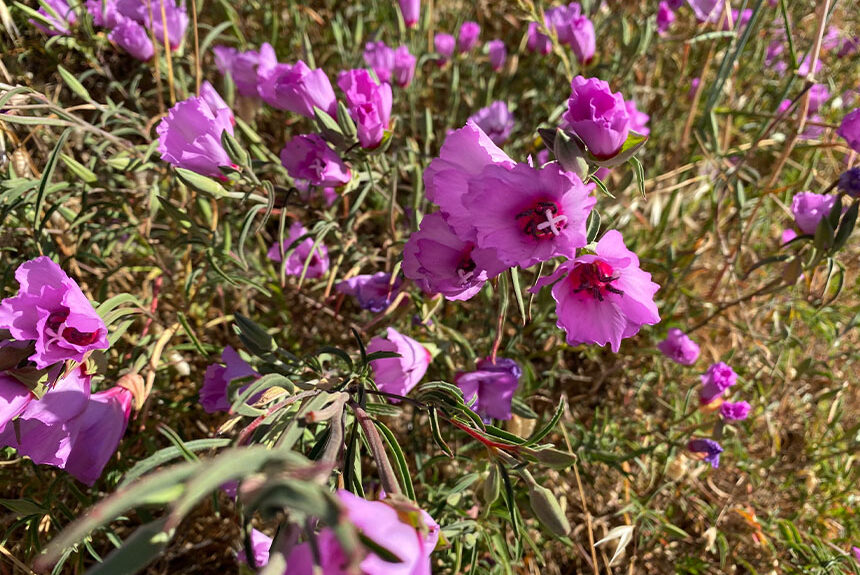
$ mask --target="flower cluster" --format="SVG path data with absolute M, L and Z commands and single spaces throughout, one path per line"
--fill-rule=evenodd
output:
M 588 65 L 594 57 L 596 46 L 596 40 L 594 26 L 591 20 L 582 12 L 582 8 L 578 2 L 572 2 L 567 5 L 556 6 L 545 11 L 544 23 L 547 29 L 555 33 L 560 43 L 569 46 L 572 50 L 578 62 L 583 65 Z M 529 24 L 527 45 L 529 50 L 546 54 L 551 51 L 551 40 L 542 32 L 538 23 L 533 22 Z
M 142 0 L 87 0 L 86 6 L 93 19 L 93 24 L 110 29 L 108 39 L 138 60 L 145 61 L 151 59 L 155 51 L 153 40 L 160 46 L 168 45 L 172 51 L 180 47 L 190 20 L 184 2 L 178 4 L 173 0 L 161 0 L 150 2 Z

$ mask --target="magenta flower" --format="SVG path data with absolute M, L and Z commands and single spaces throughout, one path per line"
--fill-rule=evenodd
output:
M 395 50 L 394 55 L 393 77 L 398 86 L 402 88 L 408 87 L 411 83 L 414 76 L 416 64 L 416 59 L 409 51 L 408 46 L 402 45 Z
M 700 350 L 699 346 L 688 336 L 681 330 L 677 328 L 672 328 L 668 331 L 666 339 L 660 342 L 657 346 L 659 351 L 676 363 L 689 366 L 694 364 L 699 356 Z
M 309 261 L 305 278 L 320 278 L 327 272 L 330 264 L 326 245 L 320 243 L 314 251 L 314 241 L 313 237 L 307 237 L 294 247 L 292 253 L 289 253 L 291 246 L 310 232 L 299 222 L 294 222 L 291 226 L 287 237 L 281 246 L 276 243 L 271 246 L 267 254 L 268 258 L 275 262 L 282 262 L 281 251 L 288 255 L 285 270 L 286 275 L 301 276 L 307 261 Z
M 700 402 L 703 405 L 707 404 L 722 396 L 725 391 L 737 383 L 737 375 L 730 366 L 723 362 L 719 362 L 711 365 L 701 377 L 702 387 L 699 392 Z
M 4 430 L 7 424 L 23 412 L 31 401 L 35 399 L 29 388 L 12 376 L 8 375 L 4 372 L 0 372 L 0 433 Z
M 490 358 L 485 358 L 477 362 L 477 370 L 469 373 L 458 373 L 454 382 L 462 391 L 466 403 L 488 423 L 492 419 L 507 420 L 511 418 L 511 407 L 513 396 L 518 386 L 522 371 L 518 364 L 513 360 L 505 358 L 497 358 L 494 364 Z
M 698 90 L 701 82 L 700 78 L 697 77 L 692 79 L 690 89 L 688 93 L 688 98 L 692 101 L 695 97 L 696 93 Z
M 202 81 L 200 88 L 200 96 L 208 106 L 213 115 L 216 115 L 220 113 L 225 113 L 229 115 L 231 124 L 235 126 L 235 119 L 232 110 L 218 93 L 209 81 Z
M 647 125 L 651 116 L 638 110 L 635 101 L 631 100 L 626 100 L 625 105 L 630 121 L 629 126 L 631 130 L 642 135 L 648 136 L 650 134 L 650 130 Z
M 135 21 L 147 28 L 151 28 L 154 36 L 159 45 L 163 47 L 165 32 L 164 22 L 167 24 L 166 30 L 168 42 L 171 50 L 176 50 L 180 46 L 189 23 L 189 19 L 184 0 L 178 4 L 173 0 L 117 0 L 116 7 L 119 14 Z M 161 9 L 163 3 L 165 19 L 162 19 Z M 150 19 L 150 10 L 151 9 L 152 19 Z
M 490 64 L 494 71 L 501 71 L 506 63 L 507 53 L 504 41 L 496 39 L 487 43 L 488 57 Z
M 432 294 L 440 293 L 448 300 L 468 300 L 479 292 L 487 280 L 496 276 L 506 269 L 506 265 L 499 261 L 494 251 L 477 248 L 473 242 L 463 241 L 454 232 L 440 212 L 427 214 L 422 220 L 418 231 L 412 234 L 404 247 L 402 268 L 405 276 L 415 282 L 425 293 Z
M 737 421 L 746 419 L 751 411 L 751 405 L 745 401 L 739 402 L 725 402 L 720 405 L 720 415 L 726 420 L 732 420 Z
M 391 352 L 398 353 L 401 357 L 385 358 L 372 360 L 370 364 L 373 371 L 376 385 L 383 392 L 404 396 L 417 385 L 426 372 L 432 358 L 429 351 L 418 342 L 389 327 L 386 337 L 374 337 L 367 346 L 367 353 L 383 352 Z
M 528 30 L 527 47 L 530 52 L 538 52 L 544 55 L 549 54 L 552 50 L 552 44 L 551 39 L 540 31 L 539 23 L 534 22 L 530 22 L 528 26 Z
M 469 193 L 463 200 L 477 235 L 477 245 L 482 248 L 495 249 L 500 260 L 510 266 L 528 267 L 536 263 L 558 256 L 575 257 L 577 249 L 586 245 L 586 220 L 596 200 L 591 194 L 593 184 L 586 185 L 574 174 L 562 171 L 555 163 L 539 170 L 522 163 L 512 168 L 495 165 L 486 166 L 479 176 L 469 182 Z
M 338 78 L 338 85 L 345 94 L 351 117 L 356 123 L 359 142 L 362 147 L 370 149 L 377 147 L 381 143 L 385 131 L 389 126 L 392 103 L 392 93 L 390 85 L 384 83 L 381 85 L 374 80 L 367 70 L 352 70 L 341 72 Z
M 266 102 L 276 108 L 293 112 L 309 118 L 314 118 L 314 106 L 334 117 L 336 116 L 337 104 L 335 93 L 329 79 L 323 70 L 318 68 L 312 70 L 300 59 L 294 66 L 282 65 L 287 67 L 276 71 L 269 81 L 272 88 L 265 88 L 265 79 L 260 80 L 259 92 L 267 95 L 263 97 Z
M 568 345 L 591 343 L 602 346 L 608 343 L 614 353 L 619 350 L 621 340 L 635 335 L 643 325 L 653 325 L 661 320 L 653 297 L 660 287 L 651 281 L 651 275 L 640 268 L 638 257 L 625 246 L 620 232 L 611 229 L 597 243 L 594 254 L 582 255 L 559 266 L 554 273 L 538 281 L 532 291 L 536 292 L 544 286 L 554 283 L 552 294 L 556 302 L 557 326 L 566 330 Z
M 717 22 L 722 13 L 724 4 L 724 0 L 687 0 L 688 3 L 693 10 L 696 16 L 699 21 Z
M 667 32 L 669 28 L 676 18 L 674 12 L 668 3 L 664 0 L 659 3 L 656 19 L 658 34 L 663 35 Z
M 736 9 L 732 9 L 731 13 L 732 17 L 731 21 L 733 29 L 739 30 L 739 31 L 746 27 L 752 17 L 753 9 L 746 9 L 741 12 Z M 730 29 L 728 19 L 724 19 L 723 27 L 726 31 Z
M 780 39 L 770 41 L 766 49 L 764 65 L 769 68 L 774 67 L 777 63 L 778 59 L 785 52 L 785 42 Z
M 260 376 L 238 353 L 234 348 L 228 345 L 222 350 L 221 359 L 224 365 L 214 363 L 208 366 L 205 373 L 203 386 L 199 389 L 199 402 L 207 413 L 222 411 L 226 412 L 230 410 L 231 402 L 228 397 L 228 389 L 231 382 L 237 379 Z M 241 387 L 240 391 L 245 389 L 248 385 Z
M 456 41 L 454 37 L 449 34 L 441 33 L 437 33 L 434 37 L 434 44 L 435 50 L 439 55 L 439 66 L 443 65 L 450 60 L 454 52 L 456 45 Z
M 86 0 L 86 8 L 92 17 L 94 25 L 99 27 L 112 28 L 119 24 L 123 17 L 117 10 L 117 0 Z
M 476 237 L 472 217 L 463 202 L 470 189 L 470 180 L 479 175 L 487 165 L 500 165 L 510 169 L 516 164 L 473 122 L 468 122 L 465 126 L 449 134 L 442 146 L 439 157 L 433 160 L 425 171 L 424 176 L 427 198 L 439 206 L 448 223 L 460 238 L 475 243 Z
M 797 73 L 802 76 L 806 76 L 810 73 L 810 69 L 812 68 L 811 60 L 812 56 L 809 52 L 808 54 L 802 58 L 804 59 L 798 61 L 798 66 Z M 816 60 L 815 63 L 813 74 L 818 74 L 820 71 L 823 65 L 820 60 Z
M 851 550 L 855 558 L 859 563 L 860 561 L 860 547 L 854 546 L 852 546 Z
M 391 273 L 379 272 L 375 274 L 358 275 L 340 282 L 335 286 L 337 292 L 355 297 L 360 307 L 375 313 L 383 311 L 391 304 L 398 292 L 402 282 L 400 278 L 396 278 L 392 283 Z
M 269 560 L 270 550 L 273 539 L 256 529 L 252 529 L 250 536 L 251 545 L 254 556 L 254 568 L 260 568 L 266 566 Z M 248 559 L 244 547 L 236 554 L 236 559 L 242 563 L 248 564 Z M 300 573 L 300 571 L 293 569 L 292 557 L 291 555 L 290 570 L 291 573 Z M 310 563 L 308 573 L 312 573 L 313 563 Z
M 851 112 L 844 116 L 837 133 L 841 137 L 846 140 L 848 144 L 855 152 L 860 153 L 860 108 L 854 108 Z
M 136 59 L 142 61 L 148 61 L 154 54 L 152 43 L 145 28 L 133 20 L 125 18 L 108 34 L 108 39 L 116 44 Z
M 838 181 L 838 189 L 848 195 L 854 198 L 860 197 L 860 167 L 856 167 L 845 171 L 840 177 Z
M 583 65 L 588 65 L 592 60 L 595 53 L 596 45 L 596 41 L 594 27 L 592 21 L 585 16 L 581 15 L 572 19 L 570 26 L 570 39 L 569 43 L 579 63 Z
M 786 244 L 797 237 L 797 232 L 790 228 L 785 228 L 782 233 L 780 241 L 782 246 Z
M 723 450 L 719 443 L 710 439 L 702 438 L 690 440 L 687 446 L 688 450 L 694 453 L 704 454 L 703 460 L 711 465 L 715 469 L 719 467 L 720 454 L 724 451 Z
M 465 53 L 470 51 L 477 45 L 481 30 L 480 26 L 476 22 L 470 21 L 464 21 L 459 30 L 457 42 L 457 48 L 460 53 Z
M 399 0 L 399 4 L 406 28 L 412 28 L 418 23 L 420 16 L 420 0 Z
M 490 139 L 496 145 L 502 145 L 509 138 L 514 126 L 514 118 L 504 101 L 495 101 L 489 106 L 481 109 L 469 117 L 468 121 L 474 122 Z
M 28 359 L 35 362 L 38 369 L 43 369 L 57 363 L 70 360 L 82 363 L 91 351 L 108 348 L 107 329 L 103 321 L 79 287 L 61 268 L 48 257 L 42 256 L 21 264 L 15 272 L 15 277 L 20 286 L 18 295 L 0 301 L 0 329 L 8 330 L 14 340 L 35 342 L 35 352 Z
M 71 35 L 71 26 L 77 21 L 77 16 L 73 8 L 70 7 L 66 0 L 46 0 L 46 4 L 50 7 L 50 11 L 41 5 L 37 12 L 45 17 L 50 23 L 47 27 L 42 22 L 31 19 L 28 21 L 38 29 L 50 36 L 67 35 Z
M 616 155 L 626 140 L 630 129 L 630 119 L 624 99 L 620 93 L 612 93 L 607 82 L 593 78 L 588 79 L 577 75 L 572 82 L 572 94 L 569 100 L 568 108 L 563 117 L 574 133 L 583 141 L 590 152 L 599 159 L 607 159 Z
M 830 95 L 829 90 L 826 84 L 814 84 L 809 91 L 809 113 L 817 112 L 824 103 L 829 99 Z
M 375 42 L 366 42 L 363 57 L 365 62 L 375 73 L 380 82 L 386 83 L 390 82 L 391 76 L 395 63 L 395 55 L 394 50 L 381 41 Z
M 560 43 L 572 46 L 573 42 L 573 35 L 574 21 L 582 16 L 581 11 L 581 6 L 576 2 L 572 2 L 567 5 L 563 4 L 546 10 L 544 21 L 547 28 L 555 31 Z
M 212 110 L 206 101 L 199 97 L 191 97 L 186 100 L 179 102 L 170 109 L 167 116 L 161 121 L 156 130 L 159 138 L 158 150 L 163 160 L 175 166 L 193 171 L 206 176 L 224 178 L 219 166 L 235 166 L 221 144 L 221 137 L 224 130 L 233 135 L 233 116 L 229 109 Z
M 670 8 L 674 11 L 676 11 L 682 7 L 685 3 L 685 0 L 668 0 L 668 4 Z
M 829 214 L 836 200 L 836 196 L 823 194 L 819 194 L 807 191 L 798 193 L 793 197 L 791 207 L 797 226 L 804 234 L 814 234 L 820 221 Z
M 253 97 L 258 96 L 258 67 L 260 63 L 260 52 L 253 50 L 240 52 L 234 48 L 220 45 L 213 48 L 217 70 L 224 75 L 229 74 L 241 95 Z
M 296 136 L 286 143 L 280 154 L 281 161 L 291 178 L 307 180 L 312 186 L 340 186 L 350 181 L 351 177 L 350 170 L 334 150 L 329 147 L 325 140 L 316 133 Z

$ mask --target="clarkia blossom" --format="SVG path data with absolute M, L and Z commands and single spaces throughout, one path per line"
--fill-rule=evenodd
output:
M 458 373 L 453 382 L 462 390 L 465 402 L 487 422 L 492 418 L 506 420 L 511 418 L 511 407 L 513 396 L 518 386 L 522 371 L 518 364 L 513 360 L 505 358 L 496 358 L 495 363 L 488 357 L 477 362 L 476 371 L 465 373 Z
M 434 46 L 435 50 L 440 56 L 438 63 L 441 66 L 450 60 L 454 52 L 456 45 L 456 40 L 452 35 L 444 33 L 437 33 L 434 37 Z
M 45 255 L 21 264 L 15 272 L 15 277 L 19 285 L 18 295 L 0 301 L 0 329 L 8 330 L 14 340 L 34 342 L 35 351 L 29 358 L 39 370 L 67 360 L 83 362 L 90 351 L 108 349 L 107 329 L 103 321 L 79 287 L 56 263 Z
M 116 44 L 127 52 L 136 59 L 142 61 L 148 61 L 154 55 L 154 49 L 146 29 L 138 23 L 133 20 L 126 18 L 116 25 L 108 35 L 108 39 Z
M 313 133 L 295 136 L 286 143 L 280 154 L 281 161 L 291 178 L 306 180 L 313 186 L 335 187 L 345 184 L 351 180 L 351 171 L 337 154 L 318 134 Z
M 367 346 L 367 353 L 384 352 L 396 352 L 400 357 L 376 359 L 370 362 L 376 384 L 381 391 L 396 395 L 405 396 L 415 387 L 425 374 L 432 358 L 430 352 L 418 342 L 389 327 L 385 337 L 374 337 Z
M 797 237 L 797 232 L 791 228 L 787 228 L 782 231 L 780 241 L 781 245 L 785 245 Z
M 809 101 L 808 108 L 809 113 L 817 112 L 830 96 L 829 90 L 827 84 L 814 84 L 809 90 Z
M 844 116 L 837 133 L 841 137 L 846 140 L 848 144 L 855 152 L 860 153 L 860 108 L 854 108 L 851 112 Z
M 492 141 L 495 145 L 502 145 L 509 138 L 514 126 L 514 118 L 504 101 L 494 101 L 490 106 L 480 109 L 469 117 L 468 120 L 475 123 Z
M 252 550 L 254 557 L 254 567 L 259 568 L 266 566 L 269 560 L 271 546 L 274 539 L 255 529 L 251 529 L 250 539 Z M 239 562 L 248 564 L 248 558 L 244 547 L 237 553 L 236 558 Z M 291 573 L 294 572 L 292 562 L 290 565 Z
M 113 29 L 124 17 L 117 11 L 117 0 L 86 0 L 86 8 L 92 17 L 94 26 L 103 27 Z
M 207 413 L 212 413 L 220 411 L 228 412 L 232 403 L 228 397 L 228 391 L 229 385 L 233 380 L 250 377 L 259 377 L 258 373 L 243 359 L 233 347 L 228 345 L 222 350 L 221 359 L 224 365 L 216 363 L 209 365 L 206 370 L 203 384 L 199 391 L 199 402 Z
M 380 85 L 371 76 L 367 70 L 351 70 L 341 72 L 338 78 L 338 85 L 345 95 L 350 114 L 356 125 L 359 142 L 362 147 L 371 149 L 377 147 L 381 143 L 385 131 L 389 126 L 392 103 L 392 91 L 390 85 L 384 83 Z
M 720 415 L 726 420 L 730 420 L 737 421 L 746 419 L 751 411 L 751 405 L 745 401 L 739 402 L 723 402 L 720 406 Z
M 365 45 L 363 56 L 365 62 L 375 73 L 380 82 L 389 83 L 395 63 L 395 51 L 380 40 L 375 42 L 367 42 Z
M 501 71 L 505 64 L 507 56 L 507 51 L 504 42 L 501 40 L 496 39 L 489 42 L 487 44 L 488 57 L 490 64 L 494 71 Z
M 668 330 L 666 339 L 660 342 L 657 346 L 659 351 L 676 363 L 689 366 L 694 364 L 698 358 L 700 352 L 700 348 L 691 338 L 678 328 L 672 328 Z
M 229 74 L 241 95 L 254 97 L 258 96 L 258 68 L 260 61 L 260 52 L 255 50 L 249 50 L 241 52 L 234 48 L 220 45 L 213 48 L 216 66 L 220 73 L 224 75 Z
M 215 115 L 223 112 L 229 115 L 231 124 L 235 125 L 235 119 L 233 116 L 233 112 L 209 81 L 202 81 L 200 88 L 200 96 L 209 107 L 210 111 Z
M 409 51 L 408 47 L 404 45 L 397 48 L 394 53 L 394 58 L 393 77 L 395 82 L 399 87 L 404 88 L 410 85 L 414 76 L 416 64 L 416 59 Z
M 703 460 L 711 465 L 715 469 L 719 467 L 720 455 L 724 450 L 719 443 L 713 440 L 704 438 L 699 438 L 689 441 L 687 446 L 688 450 L 694 453 L 703 454 Z
M 552 43 L 550 38 L 541 32 L 539 24 L 535 22 L 530 22 L 528 26 L 527 37 L 527 47 L 529 51 L 539 53 L 545 55 L 550 53 L 552 49 Z
M 840 176 L 838 183 L 838 189 L 850 196 L 856 198 L 860 197 L 860 167 L 856 167 L 845 171 Z
M 279 109 L 290 111 L 314 119 L 314 107 L 321 109 L 332 117 L 336 117 L 337 103 L 335 93 L 330 81 L 324 70 L 317 68 L 312 70 L 300 60 L 272 79 L 272 92 L 268 99 L 264 98 L 271 105 Z
M 397 278 L 392 282 L 391 274 L 384 272 L 380 272 L 373 274 L 358 275 L 340 282 L 335 287 L 337 292 L 355 297 L 360 307 L 375 313 L 380 312 L 387 308 L 399 291 L 401 279 Z
M 46 18 L 49 23 L 48 26 L 37 20 L 31 19 L 30 23 L 49 36 L 66 35 L 71 34 L 71 26 L 77 22 L 77 16 L 73 8 L 70 7 L 66 0 L 45 0 L 50 10 L 41 5 L 37 12 Z
M 405 276 L 415 282 L 425 293 L 432 294 L 440 293 L 448 300 L 468 300 L 482 289 L 486 281 L 498 275 L 508 267 L 498 259 L 494 250 L 480 249 L 472 242 L 462 240 L 452 229 L 440 212 L 427 214 L 422 220 L 419 230 L 412 233 L 404 248 L 402 268 Z
M 307 261 L 307 269 L 305 273 L 305 278 L 318 278 L 323 276 L 329 268 L 329 260 L 327 248 L 322 242 L 314 250 L 314 241 L 313 237 L 307 237 L 299 243 L 288 256 L 285 269 L 286 275 L 301 276 Z M 284 240 L 281 246 L 276 243 L 270 247 L 267 255 L 269 259 L 275 262 L 282 262 L 281 250 L 287 254 L 292 245 L 302 237 L 310 232 L 299 222 L 294 222 L 290 227 L 288 236 Z
M 647 125 L 651 116 L 638 110 L 635 101 L 631 100 L 628 100 L 624 103 L 630 119 L 630 130 L 631 130 L 642 135 L 648 136 L 650 134 L 650 130 Z
M 406 28 L 412 28 L 418 23 L 420 16 L 420 0 L 399 0 L 399 4 Z
M 676 19 L 674 12 L 668 3 L 664 0 L 659 3 L 656 19 L 658 34 L 662 35 L 666 33 L 671 25 Z
M 804 234 L 814 234 L 820 221 L 829 214 L 836 200 L 836 195 L 819 194 L 811 192 L 799 192 L 793 197 L 791 207 L 797 226 Z
M 165 37 L 165 22 L 167 39 L 171 50 L 176 50 L 180 46 L 189 23 L 189 18 L 184 0 L 177 4 L 175 0 L 117 0 L 116 7 L 119 14 L 135 21 L 147 28 L 152 29 L 153 35 L 159 46 L 163 46 Z M 162 18 L 162 4 L 164 9 L 164 18 Z
M 592 21 L 583 14 L 572 19 L 570 23 L 570 36 L 569 43 L 579 63 L 583 65 L 588 65 L 592 60 L 595 53 L 596 45 L 595 31 Z
M 476 22 L 470 21 L 464 21 L 459 30 L 457 42 L 458 51 L 461 53 L 469 52 L 477 45 L 481 30 L 480 26 Z
M 660 287 L 651 281 L 651 275 L 641 269 L 637 255 L 626 248 L 620 232 L 611 229 L 598 241 L 593 254 L 582 255 L 560 265 L 553 274 L 539 280 L 532 291 L 536 292 L 544 286 L 553 284 L 552 295 L 556 302 L 557 326 L 565 330 L 568 344 L 575 345 L 586 343 L 601 345 L 609 344 L 613 352 L 619 351 L 621 340 L 634 336 L 643 325 L 653 325 L 661 320 L 653 297 Z
M 724 0 L 687 0 L 688 3 L 693 10 L 698 20 L 701 21 L 715 22 L 719 20 L 724 6 Z
M 577 75 L 571 82 L 572 91 L 566 112 L 562 117 L 575 134 L 583 141 L 590 152 L 599 159 L 607 159 L 617 155 L 627 138 L 631 124 L 625 101 L 620 93 L 612 93 L 607 82 L 593 78 L 585 78 Z
M 704 405 L 708 404 L 722 396 L 724 392 L 737 383 L 737 375 L 731 367 L 722 361 L 711 365 L 701 377 L 702 387 L 699 392 L 700 403 Z
M 10 375 L 4 372 L 0 372 L 0 433 L 4 430 L 7 424 L 23 412 L 27 406 L 35 397 L 32 393 L 29 387 Z
M 851 550 L 855 558 L 859 563 L 860 561 L 860 547 L 854 546 L 852 546 Z
M 179 102 L 170 109 L 167 116 L 161 121 L 156 130 L 159 137 L 158 150 L 163 160 L 175 166 L 193 171 L 206 176 L 224 178 L 219 166 L 235 166 L 221 144 L 221 137 L 224 130 L 233 135 L 233 113 L 228 109 L 212 110 L 207 101 L 199 97 L 191 97 L 186 100 Z

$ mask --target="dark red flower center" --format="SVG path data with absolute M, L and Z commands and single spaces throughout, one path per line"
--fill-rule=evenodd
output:
M 71 326 L 63 326 L 70 313 L 66 310 L 52 312 L 46 323 L 46 327 L 54 334 L 61 337 L 68 342 L 77 346 L 86 346 L 95 343 L 98 338 L 98 332 L 82 332 Z
M 462 284 L 464 285 L 472 281 L 477 265 L 472 258 L 471 255 L 475 245 L 468 244 L 466 250 L 461 255 L 461 257 L 456 269 L 456 272 Z
M 524 233 L 538 239 L 550 239 L 558 235 L 567 225 L 568 217 L 560 213 L 559 207 L 555 202 L 549 201 L 539 201 L 532 207 L 517 214 L 516 218 Z
M 623 292 L 612 285 L 612 282 L 618 279 L 617 275 L 613 277 L 614 269 L 606 262 L 599 259 L 589 263 L 581 263 L 576 265 L 571 272 L 569 276 L 570 281 L 574 287 L 574 293 L 579 293 L 590 296 L 599 301 L 603 301 L 605 296 L 609 293 L 623 295 Z

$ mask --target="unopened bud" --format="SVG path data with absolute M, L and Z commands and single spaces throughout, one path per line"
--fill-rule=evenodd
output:
M 490 467 L 488 475 L 483 484 L 483 502 L 488 507 L 494 503 L 500 494 L 501 477 L 497 466 L 495 464 Z
M 559 130 L 554 139 L 554 154 L 558 162 L 564 170 L 576 174 L 582 181 L 587 177 L 589 168 L 586 159 L 585 148 L 577 136 Z

